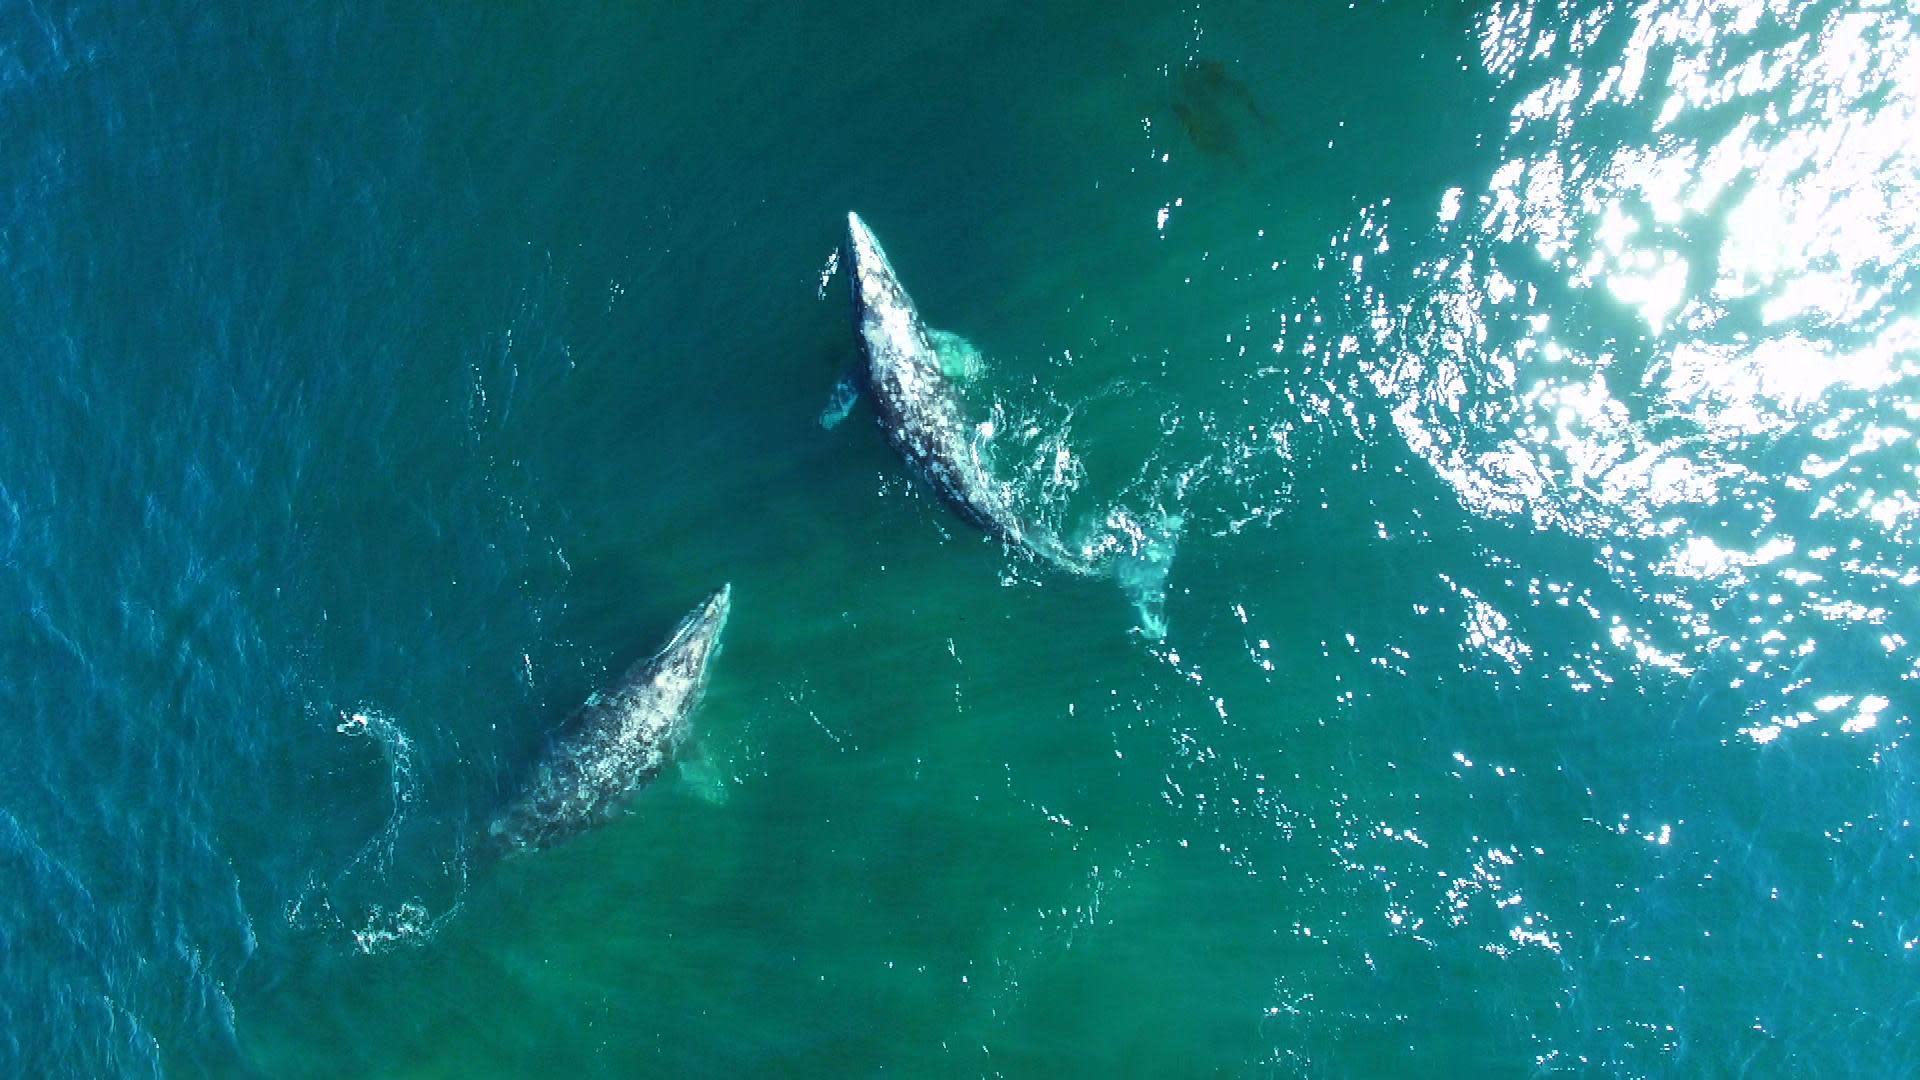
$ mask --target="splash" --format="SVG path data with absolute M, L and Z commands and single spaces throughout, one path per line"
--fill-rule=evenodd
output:
M 1105 553 L 1104 562 L 1110 574 L 1134 606 L 1140 631 L 1148 640 L 1162 641 L 1169 631 L 1165 613 L 1166 585 L 1173 563 L 1176 544 L 1185 523 L 1184 515 L 1159 509 L 1144 517 L 1122 505 L 1111 507 L 1103 521 L 1098 542 Z
M 418 899 L 410 899 L 389 910 L 376 904 L 369 909 L 361 926 L 351 933 L 355 950 L 363 955 L 376 955 L 404 946 L 417 947 L 430 942 L 459 911 L 460 903 L 436 916 Z
M 1152 459 L 1141 466 L 1133 479 L 1111 495 L 1090 492 L 1090 469 L 1074 445 L 1075 417 L 1090 401 L 1067 406 L 1045 389 L 1026 396 L 997 391 L 981 430 L 1008 462 L 1010 498 L 1036 536 L 1032 546 L 1056 564 L 1078 575 L 1110 578 L 1120 587 L 1134 609 L 1138 629 L 1148 640 L 1159 641 L 1167 635 L 1166 586 L 1186 519 L 1179 507 L 1178 484 L 1161 475 Z M 1103 395 L 1122 392 L 1110 387 Z
M 816 297 L 824 300 L 828 286 L 839 270 L 841 250 L 837 245 L 829 254 L 818 274 Z
M 462 908 L 468 866 L 464 849 L 457 853 L 451 864 L 459 879 L 454 900 L 436 916 L 422 896 L 414 895 L 398 903 L 335 901 L 364 887 L 387 888 L 395 871 L 396 855 L 413 809 L 420 803 L 421 789 L 414 744 L 397 721 L 378 709 L 363 706 L 341 714 L 334 731 L 349 738 L 373 740 L 385 765 L 389 812 L 381 827 L 367 839 L 339 871 L 327 878 L 311 874 L 306 888 L 287 907 L 289 926 L 310 926 L 344 933 L 356 952 L 369 955 L 405 945 L 425 945 Z M 342 903 L 358 915 L 344 915 L 338 910 Z
M 362 709 L 343 714 L 335 732 L 351 737 L 372 739 L 379 747 L 387 770 L 390 811 L 383 828 L 365 844 L 349 863 L 349 869 L 369 861 L 383 868 L 391 865 L 398 836 L 408 808 L 415 800 L 419 791 L 419 782 L 414 766 L 413 746 L 406 734 L 391 718 L 379 712 Z

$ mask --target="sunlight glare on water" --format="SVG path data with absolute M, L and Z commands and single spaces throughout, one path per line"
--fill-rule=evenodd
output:
M 1362 360 L 1402 436 L 1476 511 L 1592 539 L 1610 574 L 1670 610 L 1672 625 L 1646 635 L 1615 625 L 1613 641 L 1691 672 L 1707 654 L 1738 655 L 1730 681 L 1752 697 L 1746 734 L 1767 741 L 1820 715 L 1806 703 L 1828 692 L 1899 696 L 1897 685 L 1820 685 L 1795 673 L 1822 642 L 1844 633 L 1877 637 L 1901 682 L 1920 677 L 1911 645 L 1889 622 L 1896 592 L 1920 582 L 1911 547 L 1916 523 L 1914 427 L 1920 420 L 1920 321 L 1911 308 L 1920 218 L 1920 52 L 1911 13 L 1896 5 L 1741 2 L 1619 5 L 1571 18 L 1530 2 L 1498 3 L 1480 23 L 1481 62 L 1517 93 L 1501 163 L 1478 195 L 1448 192 L 1414 275 L 1431 284 L 1420 296 L 1396 295 L 1357 254 L 1409 225 L 1373 210 L 1353 236 L 1354 291 L 1382 353 Z

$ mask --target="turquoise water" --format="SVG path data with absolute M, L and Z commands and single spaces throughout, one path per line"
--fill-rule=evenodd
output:
M 0 1073 L 70 1075 L 869 1075 L 1907 1074 L 1920 1068 L 1913 587 L 1920 582 L 1919 51 L 1912 5 L 1862 3 L 979 5 L 453 5 L 430 14 L 359 5 L 15 3 L 0 8 L 0 596 L 15 614 L 0 631 Z M 831 431 L 819 419 L 854 352 L 839 244 L 849 208 L 872 224 L 930 323 L 980 348 L 968 399 L 995 424 L 995 463 L 1029 513 L 1083 539 L 1132 517 L 1179 523 L 1158 642 L 1115 582 L 1064 576 L 973 533 L 912 480 L 861 406 Z M 728 635 L 687 756 L 617 821 L 551 853 L 492 864 L 474 841 L 566 714 L 723 580 L 735 588 Z

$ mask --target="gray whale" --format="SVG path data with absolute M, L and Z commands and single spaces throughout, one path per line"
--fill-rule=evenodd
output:
M 1004 487 L 993 476 L 983 454 L 984 436 L 965 418 L 958 390 L 944 368 L 929 331 L 874 235 L 857 213 L 848 213 L 848 225 L 854 321 L 864 360 L 864 382 L 889 443 L 940 498 L 965 520 L 1014 547 L 1021 548 L 1076 573 L 1091 573 L 1095 567 L 1067 550 L 1054 535 L 1020 520 Z
M 620 679 L 592 695 L 568 722 L 519 795 L 490 826 L 491 841 L 508 853 L 552 847 L 617 814 L 633 793 L 657 776 L 686 736 L 691 714 L 699 704 L 730 608 L 730 586 L 724 586 L 683 619 L 658 653 L 631 666 Z
M 1161 510 L 1142 518 L 1118 503 L 1107 510 L 1102 527 L 1075 551 L 1044 523 L 1020 517 L 1007 487 L 994 478 L 986 454 L 987 434 L 965 418 L 962 398 L 945 361 L 957 337 L 928 329 L 871 230 L 857 213 L 848 213 L 848 229 L 854 321 L 863 359 L 860 375 L 889 443 L 944 503 L 966 521 L 1053 566 L 1083 576 L 1112 576 L 1134 603 L 1144 635 L 1156 640 L 1165 636 L 1165 584 L 1183 517 Z M 838 395 L 820 421 L 830 428 L 851 405 L 852 395 Z

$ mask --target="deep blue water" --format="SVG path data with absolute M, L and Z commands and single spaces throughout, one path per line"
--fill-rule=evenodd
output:
M 0 498 L 0 941 L 0 1074 L 34 1075 L 637 1074 L 1908 1074 L 1920 1068 L 1913 590 L 1920 582 L 1920 9 L 1897 3 L 978 5 L 932 13 L 885 5 L 124 6 L 20 0 L 0 7 Z M 817 421 L 854 350 L 837 248 L 849 208 L 872 223 L 928 318 L 986 358 L 967 392 L 1019 505 L 1083 543 L 1143 522 L 1173 531 L 1161 640 L 1114 582 L 1067 576 L 978 536 L 914 482 L 861 407 L 831 431 Z M 722 580 L 735 586 L 728 640 L 687 756 L 617 821 L 558 851 L 495 865 L 474 840 L 565 715 Z

